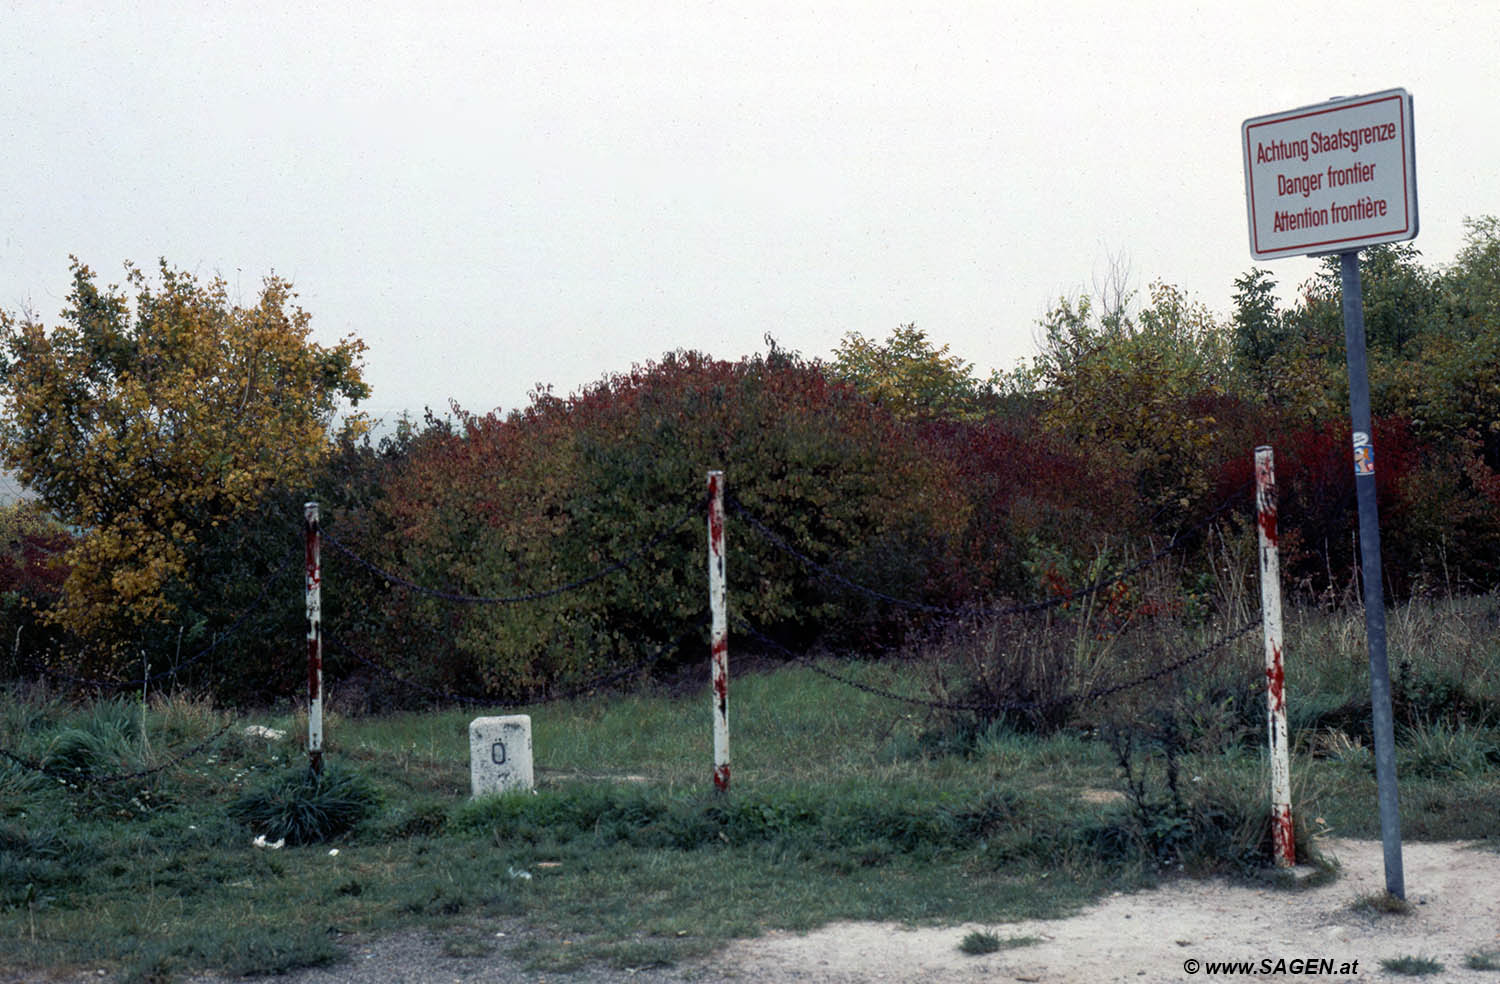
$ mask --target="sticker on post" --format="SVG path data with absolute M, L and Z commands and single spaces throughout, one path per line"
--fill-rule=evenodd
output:
M 1357 431 L 1353 432 L 1354 472 L 1356 476 L 1372 476 L 1375 470 L 1374 459 L 1374 450 L 1368 433 Z

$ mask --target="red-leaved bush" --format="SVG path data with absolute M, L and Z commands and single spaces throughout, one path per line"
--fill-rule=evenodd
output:
M 670 647 L 686 645 L 697 659 L 706 613 L 705 472 L 723 469 L 731 499 L 801 557 L 777 546 L 741 514 L 731 511 L 728 562 L 732 616 L 759 630 L 797 638 L 835 627 L 853 637 L 871 630 L 837 580 L 822 577 L 807 559 L 880 591 L 920 600 L 942 600 L 947 545 L 961 541 L 972 509 L 949 459 L 932 453 L 917 435 L 847 387 L 829 382 L 818 366 L 775 351 L 731 363 L 682 351 L 606 379 L 565 400 L 539 391 L 526 409 L 504 416 L 466 417 L 459 428 L 422 443 L 390 480 L 374 527 L 385 531 L 375 548 L 382 562 L 412 581 L 459 596 L 529 597 L 569 584 L 572 589 L 514 604 L 463 604 L 393 589 L 383 648 L 418 649 L 443 686 L 477 685 L 496 695 L 517 695 L 588 679 Z M 602 577 L 591 576 L 627 559 L 629 564 Z
M 422 687 L 507 698 L 564 690 L 666 653 L 669 660 L 699 662 L 707 651 L 705 472 L 722 469 L 731 501 L 727 566 L 732 637 L 751 647 L 761 632 L 799 648 L 818 640 L 854 647 L 883 645 L 934 614 L 928 606 L 992 604 L 1066 595 L 1174 544 L 1178 571 L 1192 582 L 1208 558 L 1193 551 L 1205 538 L 1172 539 L 1238 513 L 1247 525 L 1253 508 L 1253 448 L 1259 438 L 1276 448 L 1283 568 L 1291 585 L 1317 592 L 1348 585 L 1357 558 L 1351 444 L 1347 423 L 1280 428 L 1236 397 L 1206 395 L 1192 405 L 1199 419 L 1215 421 L 1217 462 L 1202 500 L 1144 498 L 1131 458 L 1050 433 L 1025 412 L 964 421 L 902 422 L 813 363 L 775 350 L 733 362 L 677 351 L 563 398 L 538 390 L 526 408 L 504 415 L 461 415 L 456 426 L 430 426 L 381 472 L 381 494 L 340 526 L 360 550 L 399 577 L 451 596 L 439 599 L 396 583 L 363 585 L 365 605 L 344 615 L 352 639 Z M 1418 443 L 1405 419 L 1379 419 L 1374 433 L 1387 580 L 1397 594 L 1409 590 L 1413 572 L 1433 569 L 1432 516 L 1445 516 L 1422 499 L 1443 490 L 1428 472 L 1447 474 Z M 1106 621 L 1185 611 L 1160 577 L 1149 590 L 1122 582 L 1096 604 Z M 1492 472 L 1467 479 L 1468 530 L 1494 519 Z
M 1358 521 L 1351 427 L 1346 419 L 1283 430 L 1265 429 L 1259 444 L 1272 446 L 1278 498 L 1279 560 L 1287 584 L 1315 594 L 1347 587 L 1358 565 Z M 1374 422 L 1376 496 L 1382 533 L 1382 556 L 1386 580 L 1398 593 L 1404 591 L 1413 567 L 1413 545 L 1409 526 L 1412 482 L 1423 456 L 1408 422 L 1401 418 L 1377 418 Z M 1217 485 L 1221 496 L 1241 487 L 1254 491 L 1253 447 L 1224 462 Z

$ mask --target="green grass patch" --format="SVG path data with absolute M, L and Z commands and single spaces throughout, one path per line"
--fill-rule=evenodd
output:
M 344 834 L 378 810 L 380 796 L 372 782 L 359 772 L 333 763 L 318 772 L 306 766 L 293 767 L 271 777 L 259 787 L 243 794 L 228 806 L 228 815 L 269 841 L 300 846 L 331 840 Z
M 1019 733 L 998 722 L 964 722 L 843 685 L 796 665 L 734 681 L 734 786 L 727 796 L 711 791 L 708 704 L 701 693 L 616 695 L 532 708 L 538 791 L 470 803 L 467 726 L 478 710 L 328 719 L 324 777 L 308 777 L 299 718 L 288 708 L 235 719 L 197 700 L 109 701 L 83 706 L 16 689 L 0 710 L 0 804 L 0 965 L 31 969 L 109 966 L 126 979 L 158 980 L 207 968 L 239 974 L 278 973 L 341 959 L 342 942 L 398 930 L 429 929 L 455 960 L 501 950 L 542 971 L 663 965 L 706 954 L 727 940 L 777 929 L 802 931 L 839 919 L 982 925 L 1003 945 L 1020 945 L 997 928 L 1013 920 L 1066 915 L 1108 891 L 1131 890 L 1180 873 L 1249 873 L 1265 867 L 1270 842 L 1261 707 L 1244 683 L 1262 674 L 1255 638 L 1240 651 L 1112 703 L 1081 709 L 1064 726 Z M 1490 609 L 1471 606 L 1451 615 L 1403 614 L 1393 620 L 1393 660 L 1425 624 L 1453 645 L 1424 653 L 1427 683 L 1407 687 L 1407 708 L 1431 713 L 1456 676 L 1466 715 L 1401 720 L 1403 830 L 1410 839 L 1493 839 L 1500 791 L 1493 706 L 1500 662 L 1478 626 Z M 1292 733 L 1299 860 L 1317 860 L 1309 835 L 1378 836 L 1373 767 L 1357 713 L 1364 656 L 1346 616 L 1299 612 L 1289 622 L 1288 700 L 1310 707 Z M 932 692 L 930 666 L 909 662 L 829 664 L 865 685 L 920 696 Z M 283 740 L 245 733 L 251 723 L 288 731 Z M 500 939 L 485 924 L 521 927 Z
M 958 947 L 961 952 L 970 955 L 977 956 L 1030 945 L 1040 942 L 1040 938 L 1035 936 L 1003 937 L 993 932 L 985 931 L 973 931 L 964 936 Z
M 1466 955 L 1464 966 L 1469 969 L 1481 971 L 1500 971 L 1500 951 L 1479 951 Z
M 712 794 L 697 735 L 708 724 L 697 699 L 643 696 L 552 706 L 535 712 L 541 784 L 536 795 L 468 802 L 467 713 L 444 712 L 342 720 L 330 724 L 323 780 L 311 780 L 294 736 L 278 741 L 243 734 L 251 722 L 295 731 L 289 712 L 244 719 L 192 760 L 129 781 L 99 785 L 85 776 L 150 770 L 221 729 L 228 719 L 195 702 L 153 703 L 147 717 L 148 747 L 135 740 L 118 708 L 75 708 L 58 703 L 9 708 L 0 745 L 41 766 L 64 734 L 122 734 L 102 748 L 79 741 L 58 773 L 7 761 L 0 782 L 18 794 L 0 806 L 0 964 L 31 967 L 102 965 L 143 981 L 210 967 L 240 973 L 275 973 L 339 959 L 339 940 L 404 928 L 518 917 L 531 927 L 520 956 L 538 968 L 657 965 L 704 954 L 727 939 L 775 928 L 808 929 L 833 919 L 896 919 L 914 923 L 1006 919 L 1065 913 L 1110 887 L 1140 884 L 1146 869 L 1095 857 L 1092 829 L 1112 823 L 1106 808 L 1077 809 L 1077 788 L 1110 784 L 1109 758 L 1074 735 L 1029 743 L 992 756 L 891 762 L 880 753 L 890 734 L 922 725 L 874 699 L 850 701 L 839 686 L 799 669 L 745 680 L 737 690 L 742 754 L 731 795 Z M 447 950 L 478 952 L 489 940 L 444 930 Z M 889 685 L 896 671 L 872 665 L 851 671 Z M 1032 779 L 1045 767 L 1053 785 L 1038 792 Z
M 1380 960 L 1380 967 L 1393 973 L 1410 976 L 1422 976 L 1442 972 L 1445 968 L 1444 964 L 1432 958 L 1418 956 L 1407 955 L 1397 958 L 1388 958 Z

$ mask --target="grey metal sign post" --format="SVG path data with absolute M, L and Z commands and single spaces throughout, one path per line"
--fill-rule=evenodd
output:
M 1340 254 L 1342 303 L 1349 384 L 1355 478 L 1358 508 L 1360 553 L 1371 682 L 1372 722 L 1387 893 L 1405 899 L 1387 646 L 1373 443 L 1359 259 L 1358 250 Z
M 1404 89 L 1393 89 L 1248 119 L 1241 125 L 1251 252 L 1255 260 L 1294 255 L 1339 255 L 1359 524 L 1359 539 L 1371 683 L 1372 721 L 1387 892 L 1405 898 L 1375 479 L 1376 461 L 1372 433 L 1359 255 L 1360 248 L 1415 238 L 1418 228 L 1412 98 Z

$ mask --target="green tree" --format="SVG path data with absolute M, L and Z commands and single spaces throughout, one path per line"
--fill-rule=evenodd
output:
M 1236 373 L 1255 394 L 1272 394 L 1278 381 L 1277 364 L 1287 345 L 1288 328 L 1284 314 L 1279 310 L 1275 294 L 1276 282 L 1269 271 L 1256 268 L 1235 281 L 1231 353 Z
M 1190 300 L 1176 287 L 1158 282 L 1151 287 L 1150 303 L 1133 315 L 1119 304 L 1097 318 L 1090 300 L 1062 301 L 1041 321 L 1045 341 L 1033 367 L 1045 407 L 1041 418 L 1045 430 L 1086 449 L 1088 453 L 1108 456 L 1135 475 L 1137 488 L 1147 508 L 1173 518 L 1198 502 L 1208 489 L 1219 426 L 1217 416 L 1229 368 L 1229 334 L 1202 303 Z
M 1279 416 L 1306 423 L 1325 420 L 1346 406 L 1347 392 L 1344 370 L 1344 347 L 1339 294 L 1309 289 L 1299 304 L 1288 310 L 1280 309 L 1275 296 L 1276 282 L 1268 271 L 1256 268 L 1236 280 L 1235 308 L 1231 321 L 1229 388 L 1248 403 L 1273 409 Z
M 1375 413 L 1408 415 L 1418 392 L 1425 384 L 1420 366 L 1424 346 L 1446 333 L 1437 276 L 1421 264 L 1419 252 L 1409 244 L 1389 244 L 1360 251 L 1359 262 L 1372 406 Z M 1332 418 L 1348 410 L 1348 388 L 1340 259 L 1336 256 L 1326 257 L 1318 273 L 1304 285 L 1300 302 L 1282 315 L 1284 344 L 1270 362 L 1269 396 L 1277 408 L 1310 421 Z
M 1465 220 L 1466 242 L 1453 265 L 1439 279 L 1446 329 L 1440 338 L 1432 338 L 1422 354 L 1434 377 L 1428 389 L 1434 405 L 1427 409 L 1432 425 L 1446 428 L 1480 444 L 1488 468 L 1500 471 L 1500 217 L 1486 216 Z
M 1494 331 L 1500 326 L 1500 216 L 1482 216 L 1464 219 L 1466 242 L 1453 265 L 1442 278 L 1440 283 L 1450 324 L 1470 337 Z
M 1456 262 L 1444 272 L 1427 268 L 1411 244 L 1395 244 L 1361 251 L 1360 268 L 1373 410 L 1378 414 L 1404 416 L 1425 443 L 1452 450 L 1457 440 L 1487 442 L 1486 435 L 1500 432 L 1500 370 L 1496 369 L 1500 340 L 1500 230 L 1492 217 L 1466 221 L 1470 235 Z M 1313 420 L 1337 417 L 1348 408 L 1341 288 L 1337 258 L 1329 258 L 1291 310 L 1264 314 L 1282 324 L 1284 345 L 1271 356 L 1269 391 L 1273 405 Z M 1242 297 L 1239 317 L 1255 309 Z
M 1420 252 L 1411 243 L 1395 243 L 1360 250 L 1359 259 L 1363 312 L 1368 348 L 1393 357 L 1409 354 L 1414 342 L 1441 329 L 1440 294 L 1437 275 L 1422 265 Z M 1324 257 L 1320 270 L 1308 286 L 1309 299 L 1324 302 L 1317 306 L 1318 315 L 1337 322 L 1337 334 L 1342 338 L 1342 307 L 1341 262 L 1338 256 Z
M 90 269 L 74 258 L 72 289 L 60 324 L 50 329 L 33 315 L 0 314 L 0 457 L 78 537 L 67 553 L 68 574 L 51 616 L 69 630 L 96 638 L 122 626 L 140 626 L 171 615 L 166 589 L 187 570 L 196 545 L 215 529 L 252 509 L 270 489 L 304 477 L 328 448 L 332 421 L 341 397 L 356 403 L 369 394 L 360 372 L 364 344 L 351 336 L 329 348 L 310 341 L 309 314 L 297 307 L 290 283 L 270 275 L 253 307 L 231 303 L 221 278 L 204 283 L 161 262 L 159 286 L 127 264 L 131 297 L 114 285 L 100 290 Z M 358 428 L 362 421 L 354 417 L 343 426 Z
M 849 384 L 866 397 L 879 404 L 900 421 L 973 419 L 977 417 L 983 388 L 973 374 L 973 365 L 950 353 L 948 344 L 936 349 L 923 331 L 911 323 L 898 327 L 883 344 L 854 331 L 844 336 L 828 368 L 830 377 Z
M 1454 263 L 1446 269 L 1427 267 L 1412 244 L 1394 244 L 1361 251 L 1359 261 L 1373 412 L 1396 440 L 1394 449 L 1381 449 L 1382 475 L 1407 474 L 1400 488 L 1382 492 L 1382 520 L 1388 530 L 1388 552 L 1410 574 L 1437 570 L 1488 585 L 1494 578 L 1493 542 L 1500 519 L 1495 507 L 1500 468 L 1500 220 L 1482 217 L 1466 220 L 1467 241 Z M 1340 261 L 1330 256 L 1288 309 L 1277 308 L 1268 274 L 1256 269 L 1236 282 L 1235 346 L 1236 380 L 1248 398 L 1269 407 L 1282 441 L 1307 444 L 1309 435 L 1343 426 L 1349 412 Z M 1404 513 L 1386 506 L 1392 501 L 1412 503 Z

